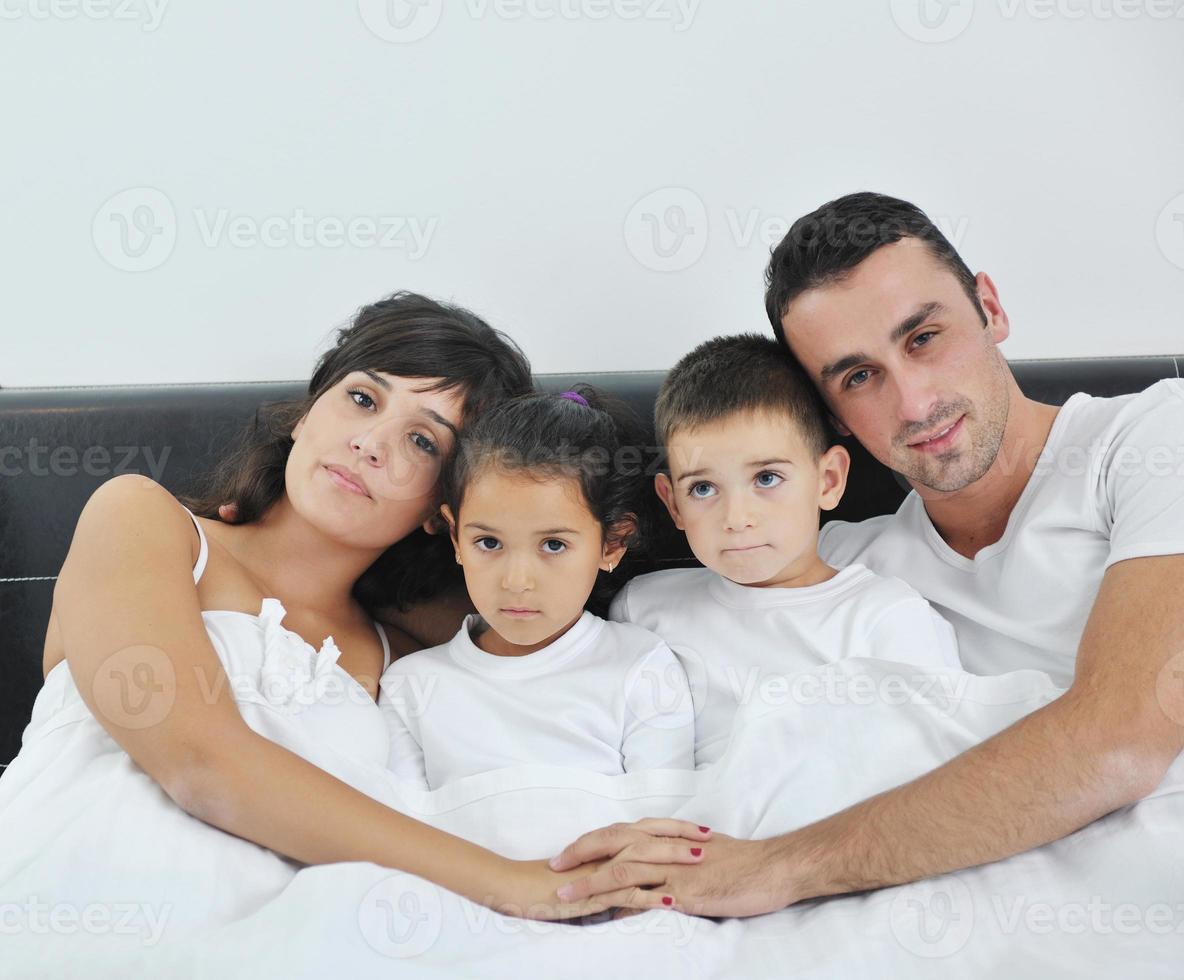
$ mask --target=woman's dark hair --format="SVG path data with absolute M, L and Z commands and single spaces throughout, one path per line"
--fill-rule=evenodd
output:
M 339 330 L 334 345 L 320 357 L 303 399 L 263 404 L 228 455 L 223 458 L 194 495 L 178 498 L 197 515 L 219 520 L 219 506 L 232 502 L 237 508 L 235 523 L 249 523 L 264 514 L 283 494 L 285 468 L 293 443 L 291 432 L 319 397 L 353 371 L 368 370 L 406 378 L 441 378 L 429 391 L 462 391 L 462 423 L 481 415 L 502 401 L 532 390 L 529 362 L 514 342 L 468 310 L 404 291 L 361 308 L 348 326 Z M 459 582 L 459 574 L 446 533 L 429 534 L 420 527 L 387 549 L 353 586 L 353 595 L 370 613 L 387 606 L 402 610 Z
M 480 474 L 491 469 L 511 473 L 524 473 L 541 480 L 569 478 L 577 481 L 585 504 L 600 526 L 604 542 L 633 549 L 643 546 L 649 535 L 652 509 L 644 506 L 646 475 L 642 456 L 647 434 L 638 417 L 625 403 L 586 384 L 575 384 L 570 390 L 588 404 L 558 394 L 537 392 L 508 401 L 475 419 L 461 430 L 457 448 L 445 466 L 442 478 L 442 497 L 458 521 L 466 490 Z M 615 591 L 607 574 L 600 572 L 586 607 L 598 615 L 606 615 L 608 603 Z
M 875 192 L 856 192 L 829 202 L 796 220 L 780 243 L 772 250 L 765 274 L 765 297 L 766 311 L 777 340 L 788 350 L 781 322 L 791 302 L 805 291 L 841 281 L 857 266 L 879 248 L 907 237 L 917 240 L 954 275 L 985 325 L 987 320 L 978 298 L 975 276 L 952 245 L 928 216 L 912 203 Z

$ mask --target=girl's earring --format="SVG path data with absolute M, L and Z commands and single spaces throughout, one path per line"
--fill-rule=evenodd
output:
M 455 560 L 458 565 L 462 564 L 461 558 L 459 554 L 460 553 L 456 553 L 455 558 Z
M 610 574 L 613 572 L 614 567 L 614 563 L 610 561 L 608 570 Z

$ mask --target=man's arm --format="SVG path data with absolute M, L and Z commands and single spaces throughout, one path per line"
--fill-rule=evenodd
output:
M 1103 815 L 1152 793 L 1184 744 L 1184 555 L 1124 560 L 1107 570 L 1081 640 L 1074 683 L 1062 697 L 926 775 L 782 837 L 750 842 L 715 836 L 698 865 L 669 868 L 665 883 L 627 898 L 619 893 L 627 875 L 610 867 L 576 883 L 572 896 L 614 891 L 617 904 L 640 908 L 653 907 L 653 893 L 674 895 L 677 909 L 704 915 L 744 915 L 770 911 L 809 898 L 899 884 L 1008 857 L 1063 837 Z M 593 831 L 566 849 L 557 867 L 570 867 L 580 855 L 609 856 Z M 651 885 L 654 868 L 637 870 Z

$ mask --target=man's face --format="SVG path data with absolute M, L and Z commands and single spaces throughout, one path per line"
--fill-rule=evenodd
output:
M 981 478 L 995 462 L 1003 437 L 1009 410 L 1009 369 L 995 345 L 1008 335 L 1008 322 L 989 277 L 978 274 L 979 295 L 989 320 L 986 326 L 954 275 L 916 238 L 907 238 L 876 250 L 839 283 L 808 290 L 792 301 L 781 322 L 790 348 L 818 387 L 833 415 L 879 461 L 906 477 L 914 485 L 944 492 L 957 491 Z

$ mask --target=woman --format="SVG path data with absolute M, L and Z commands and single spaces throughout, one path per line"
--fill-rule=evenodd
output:
M 319 362 L 302 402 L 276 406 L 219 469 L 204 496 L 184 506 L 157 484 L 140 476 L 117 477 L 96 490 L 83 511 L 56 586 L 45 651 L 45 679 L 19 754 L 0 783 L 0 900 L 34 894 L 77 907 L 123 894 L 170 915 L 163 927 L 172 936 L 239 918 L 286 887 L 297 863 L 368 861 L 423 877 L 481 904 L 538 918 L 568 918 L 618 905 L 613 896 L 559 904 L 555 888 L 600 866 L 598 861 L 559 875 L 543 861 L 512 861 L 390 809 L 349 784 L 349 756 L 385 765 L 388 737 L 374 698 L 392 644 L 405 653 L 411 639 L 370 619 L 375 608 L 430 599 L 448 580 L 452 557 L 446 537 L 436 538 L 437 475 L 463 421 L 530 386 L 529 364 L 512 343 L 471 313 L 405 292 L 362 309 Z M 622 830 L 619 860 L 675 862 L 705 835 L 681 820 L 645 820 Z M 212 519 L 226 500 L 235 503 L 240 524 Z

